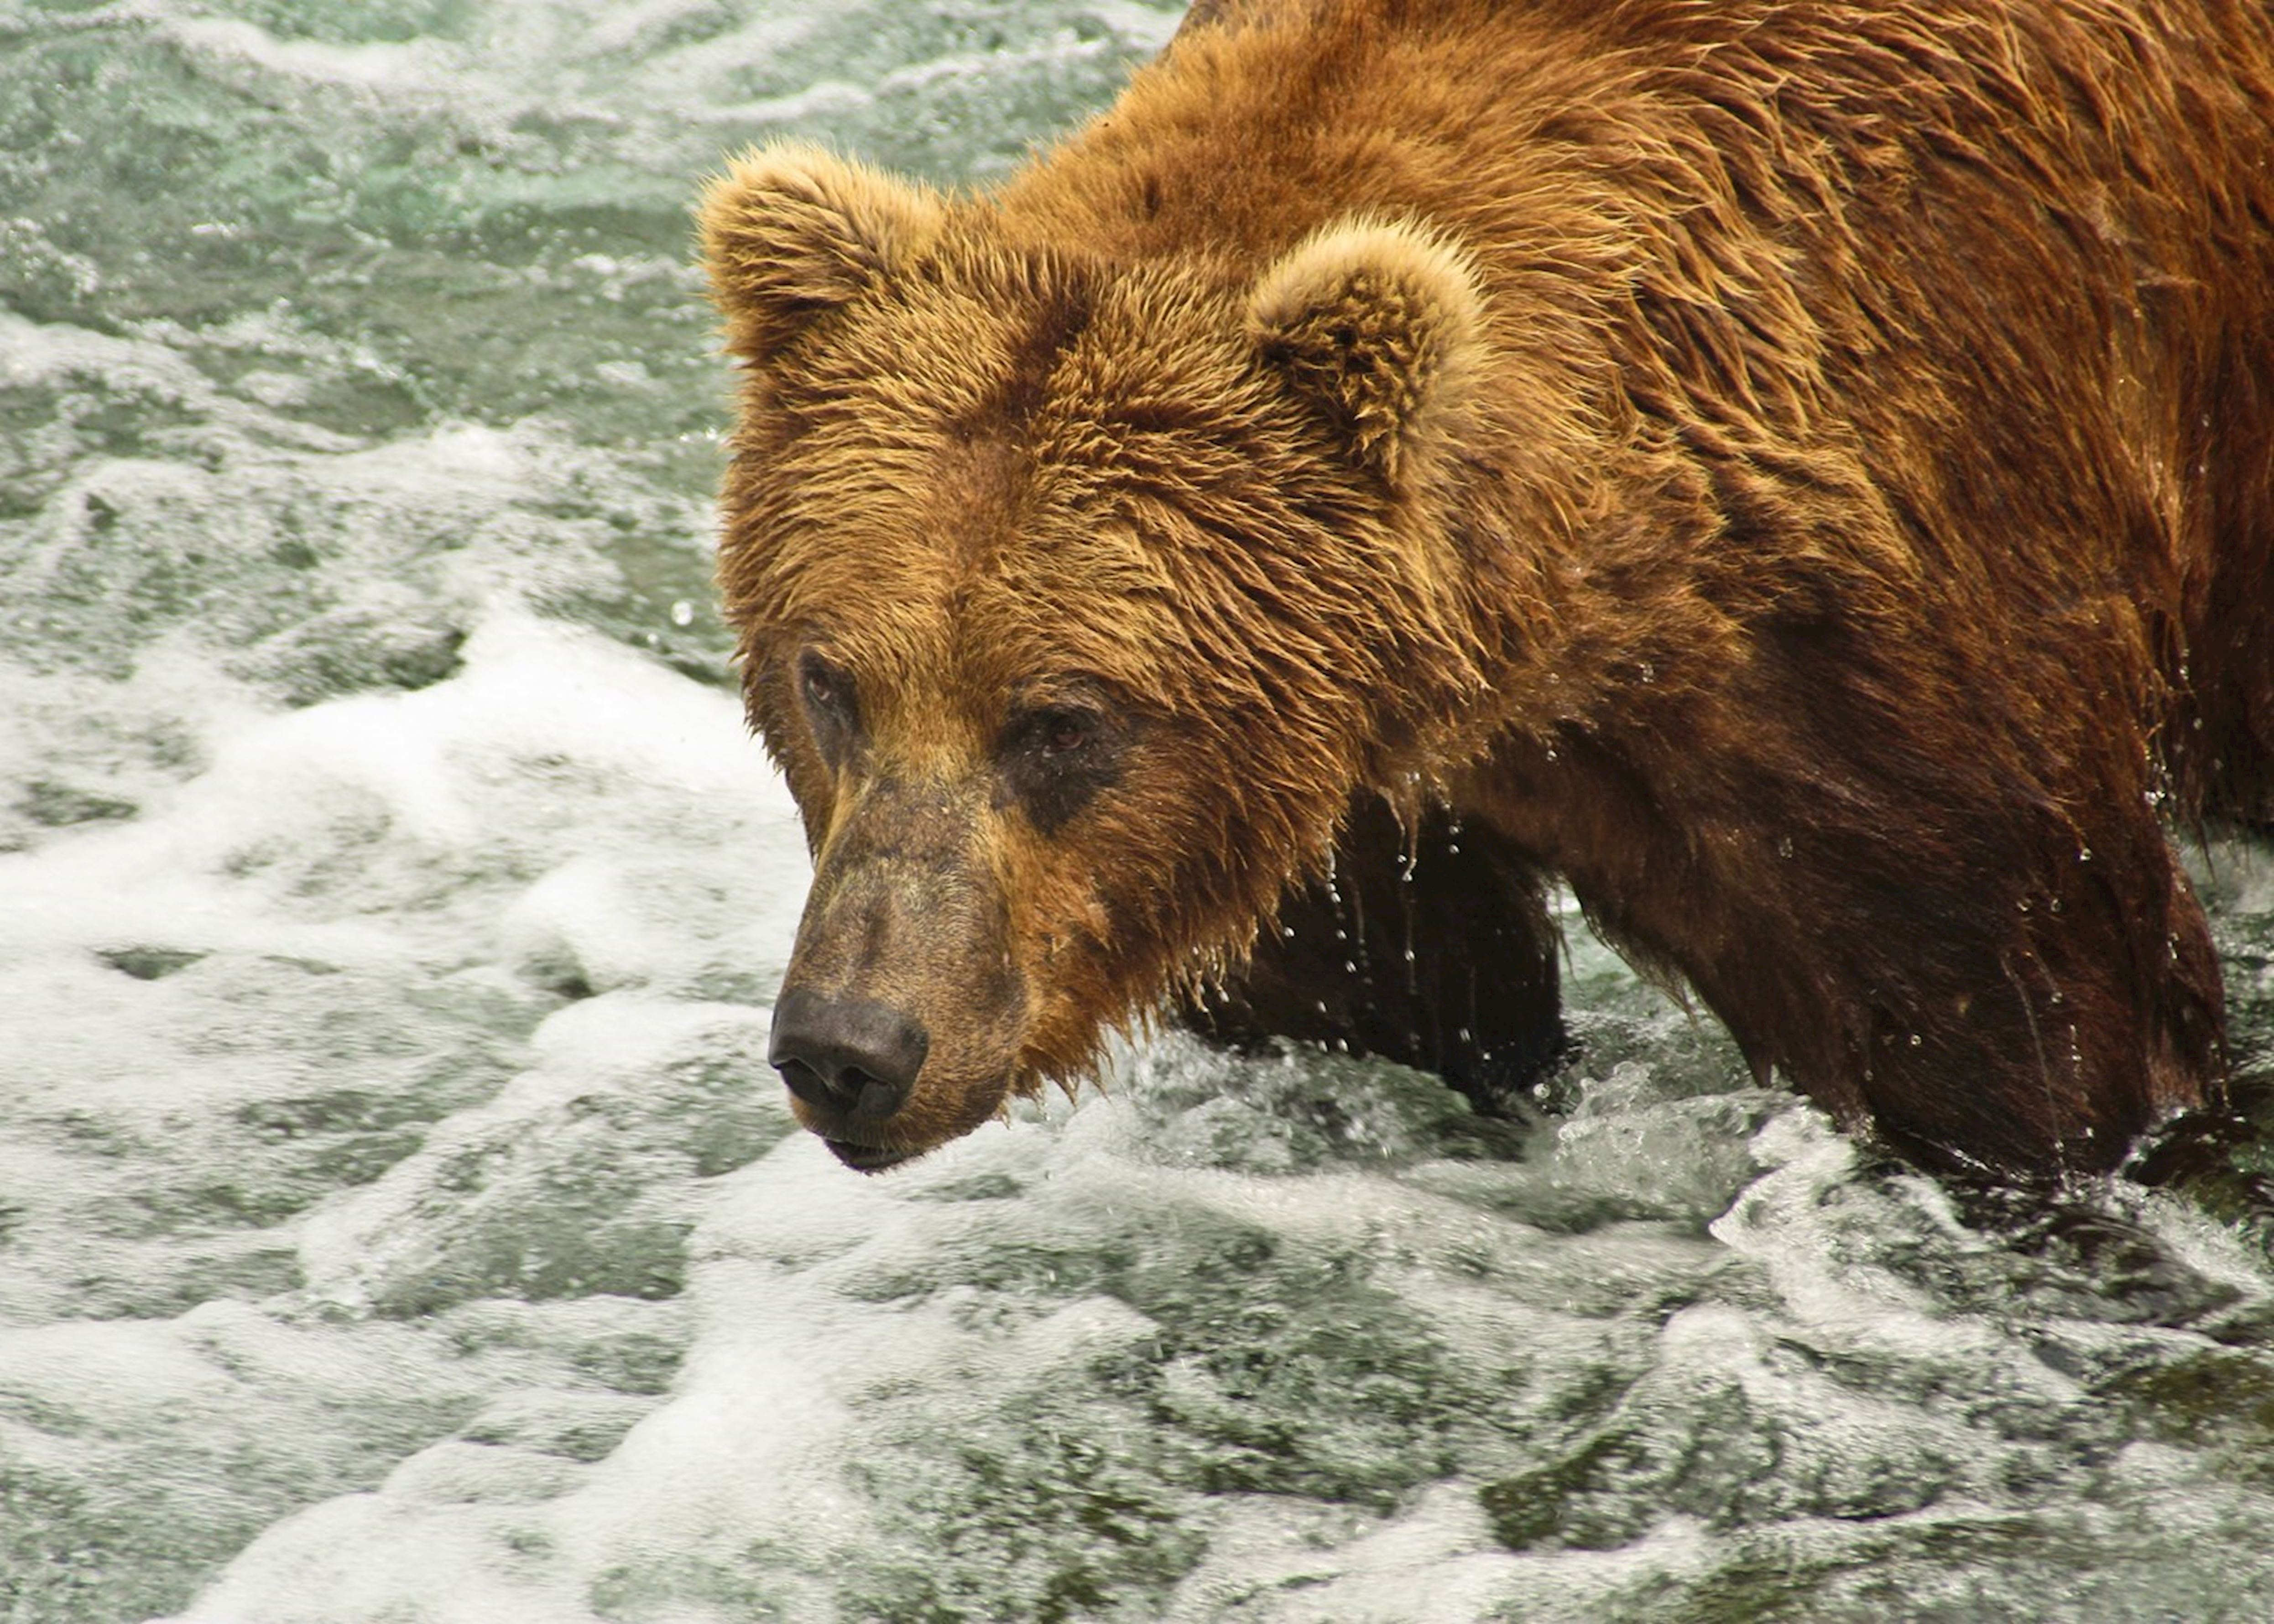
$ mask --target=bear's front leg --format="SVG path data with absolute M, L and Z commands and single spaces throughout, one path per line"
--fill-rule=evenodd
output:
M 1353 1054 L 1382 1057 L 1441 1076 L 1487 1114 L 1503 1114 L 1561 1055 L 1564 1040 L 1559 1012 L 1555 931 L 1546 913 L 1541 874 L 1489 828 L 1461 826 L 1441 809 L 1430 810 L 1410 833 L 1381 799 L 1367 794 L 1354 802 L 1343 825 L 1329 878 L 1289 890 L 1276 921 L 1263 928 L 1246 970 L 1184 1018 L 1193 1029 L 1219 1041 L 1243 1044 L 1279 1037 L 1345 1048 Z

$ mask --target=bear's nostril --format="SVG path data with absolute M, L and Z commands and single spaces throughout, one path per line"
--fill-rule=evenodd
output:
M 820 1074 L 804 1062 L 794 1059 L 777 1059 L 772 1062 L 790 1092 L 799 1098 L 817 1106 L 833 1107 L 837 1102 L 831 1088 Z
M 852 1108 L 857 1115 L 875 1116 L 887 1115 L 898 1109 L 906 1091 L 885 1080 L 856 1069 L 850 1069 L 840 1079 L 841 1089 L 855 1101 Z
M 919 1023 L 889 1007 L 868 1000 L 833 998 L 802 989 L 786 989 L 777 1003 L 768 1056 L 794 1095 L 817 1108 L 867 1119 L 883 1118 L 897 1111 L 913 1085 L 929 1049 L 928 1034 Z

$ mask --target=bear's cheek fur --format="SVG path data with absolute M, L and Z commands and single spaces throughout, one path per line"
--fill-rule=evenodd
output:
M 1227 839 L 1225 772 L 1201 765 L 1213 758 L 1182 737 L 1158 741 L 1128 753 L 1109 789 L 1069 820 L 1054 827 L 1021 808 L 1005 820 L 1004 846 L 1013 951 L 1034 993 L 1021 1060 L 1033 1076 L 1069 1082 L 1093 1071 L 1104 1029 L 1150 1013 L 1164 989 L 1190 994 L 1202 969 L 1215 967 L 1224 929 L 1244 936 L 1245 918 L 1226 924 L 1206 906 L 1223 888 L 1194 870 Z

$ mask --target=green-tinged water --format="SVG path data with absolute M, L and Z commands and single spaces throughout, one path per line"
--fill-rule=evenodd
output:
M 1026 1112 L 888 1178 L 859 1180 L 792 1126 L 763 1052 L 807 871 L 793 811 L 742 726 L 706 579 L 726 381 L 690 267 L 687 202 L 726 151 L 794 132 L 943 181 L 985 180 L 1096 106 L 1174 28 L 1176 7 L 1136 2 L 493 0 L 0 2 L 0 1620 L 8 1624 L 796 1620 L 2263 1620 L 2274 1615 L 2274 1268 L 2260 1219 L 2216 1179 L 2202 1201 L 2115 1185 L 2046 1209 L 1977 1199 L 1871 1162 L 1789 1096 L 1755 1091 L 1719 1031 L 1650 993 L 1571 921 L 1577 1061 L 1536 1124 L 1484 1124 L 1429 1079 L 1329 1056 L 1229 1058 L 1178 1038 L 1119 1057 L 1110 1093 Z M 2274 851 L 2221 846 L 2207 868 L 2245 1067 L 2274 1068 Z

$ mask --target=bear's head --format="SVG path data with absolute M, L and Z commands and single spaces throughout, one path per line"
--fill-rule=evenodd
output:
M 1291 881 L 1316 869 L 1357 790 L 1413 797 L 1484 683 L 1472 575 L 1449 513 L 1465 473 L 1485 320 L 1475 278 L 1458 252 L 1412 225 L 1364 217 L 1331 222 L 1258 261 L 1167 252 L 1113 259 L 1028 233 L 991 201 L 951 199 L 804 147 L 756 152 L 712 184 L 699 211 L 707 271 L 742 381 L 719 569 L 753 724 L 784 771 L 803 817 L 817 872 L 776 1009 L 772 1051 L 802 1117 L 850 1166 L 874 1170 L 930 1149 L 998 1114 L 1010 1096 L 1090 1072 L 1103 1038 L 1235 966 Z

